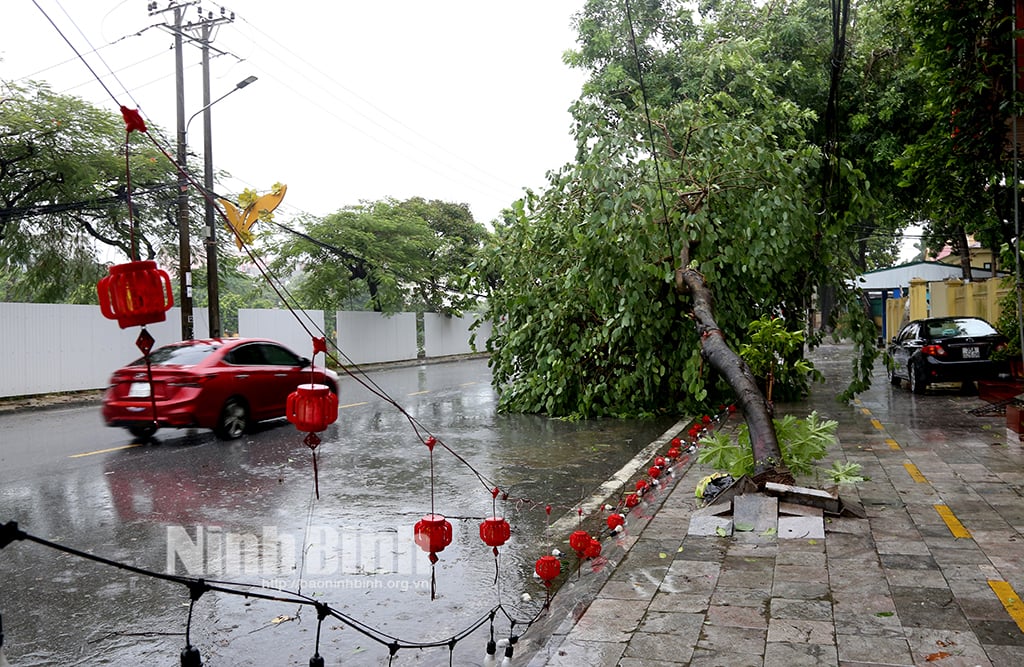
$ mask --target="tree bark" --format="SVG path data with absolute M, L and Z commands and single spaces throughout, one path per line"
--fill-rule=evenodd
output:
M 740 356 L 729 347 L 715 320 L 711 293 L 706 284 L 702 274 L 690 268 L 679 268 L 676 273 L 676 288 L 678 292 L 690 295 L 693 303 L 693 314 L 701 344 L 701 356 L 724 377 L 737 396 L 737 405 L 741 411 L 748 426 L 755 465 L 753 481 L 761 488 L 765 482 L 794 483 L 794 478 L 783 462 L 769 405 L 762 394 L 750 369 Z

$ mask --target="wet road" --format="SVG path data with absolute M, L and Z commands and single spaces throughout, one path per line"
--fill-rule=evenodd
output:
M 405 641 L 438 641 L 456 634 L 500 602 L 519 619 L 536 614 L 544 590 L 531 576 L 534 560 L 551 546 L 543 534 L 547 523 L 573 512 L 580 502 L 675 420 L 568 422 L 524 415 L 497 415 L 486 360 L 475 360 L 373 372 L 374 392 L 346 378 L 340 390 L 340 419 L 325 432 L 319 451 L 319 500 L 315 499 L 310 453 L 291 424 L 277 421 L 234 443 L 217 442 L 208 432 L 160 431 L 157 443 L 138 445 L 124 432 L 101 426 L 96 405 L 0 416 L 0 523 L 12 520 L 34 535 L 152 571 L 277 587 L 315 597 L 357 622 Z M 8 653 L 17 665 L 175 663 L 183 645 L 189 598 L 186 588 L 93 563 L 26 542 L 16 542 L 0 551 L 0 604 Z M 316 609 L 208 592 L 196 601 L 190 637 L 208 665 L 309 664 L 317 629 Z M 434 448 L 434 508 L 452 521 L 454 537 L 435 567 L 437 599 L 431 600 L 429 558 L 412 541 L 412 525 L 431 509 L 431 456 L 392 399 L 442 444 Z M 319 652 L 332 664 L 387 664 L 388 648 L 330 617 L 323 625 Z M 495 512 L 510 519 L 513 537 L 500 551 L 497 586 L 495 559 L 478 534 L 479 521 Z M 400 650 L 393 664 L 448 664 L 448 649 Z M 455 664 L 479 663 L 487 636 L 480 632 L 455 647 Z M 510 497 L 491 500 L 490 484 L 495 483 Z

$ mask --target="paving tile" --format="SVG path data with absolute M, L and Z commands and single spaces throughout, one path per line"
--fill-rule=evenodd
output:
M 547 649 L 533 658 L 529 664 L 534 665 L 543 665 L 551 667 L 578 667 L 583 664 L 592 667 L 616 667 L 627 645 L 623 643 L 600 641 L 591 639 L 585 640 L 579 640 L 572 638 L 568 638 L 556 647 Z
M 767 531 L 776 530 L 779 516 L 778 507 L 778 499 L 761 494 L 742 494 L 733 499 L 733 513 L 734 525 L 751 527 L 746 529 L 755 534 L 761 534 Z
M 698 647 L 693 652 L 689 667 L 764 667 L 764 658 L 762 653 L 748 653 L 732 652 L 722 649 L 705 649 Z
M 872 635 L 850 635 L 837 632 L 836 639 L 840 664 L 851 662 L 858 663 L 892 665 L 910 665 L 914 664 L 907 640 L 903 636 L 895 637 Z
M 831 591 L 828 583 L 818 582 L 786 581 L 776 578 L 773 582 L 771 593 L 772 597 L 806 600 L 822 600 L 831 601 Z
M 940 628 L 952 630 L 967 630 L 970 626 L 951 592 L 946 588 L 892 587 L 892 594 L 901 622 L 906 627 L 917 627 Z
M 976 620 L 972 619 L 969 626 L 982 644 L 1020 647 L 1024 646 L 1024 634 L 1012 620 L 998 621 Z
M 825 534 L 824 523 L 820 517 L 794 516 L 780 516 L 778 519 L 778 525 L 777 529 L 779 539 L 825 539 Z
M 699 632 L 699 626 L 690 632 L 666 633 L 659 633 L 637 632 L 630 641 L 623 655 L 624 658 L 634 658 L 651 661 L 672 657 L 680 660 L 685 663 L 692 655 Z
M 733 535 L 733 521 L 731 517 L 709 516 L 691 516 L 689 522 L 687 534 L 694 536 L 716 536 L 723 537 Z
M 767 630 L 765 629 L 728 627 L 729 626 L 705 625 L 702 630 L 697 646 L 699 648 L 726 653 L 743 653 L 763 656 Z
M 588 641 L 626 643 L 639 625 L 646 612 L 646 602 L 600 598 L 594 600 L 567 637 L 579 642 Z
M 766 609 L 771 598 L 771 589 L 735 587 L 720 585 L 715 589 L 711 599 L 711 604 L 718 606 L 736 606 L 755 607 L 761 609 Z
M 782 642 L 804 644 L 817 644 L 835 647 L 835 627 L 831 619 L 825 620 L 773 618 L 769 622 L 767 640 L 769 644 L 773 642 Z
M 762 629 L 767 628 L 766 607 L 750 607 L 712 604 L 707 611 L 707 625 L 726 626 L 736 628 L 745 628 Z
M 669 593 L 659 589 L 647 610 L 654 612 L 665 611 L 669 612 L 698 613 L 704 614 L 710 604 L 709 595 L 696 595 L 681 593 Z
M 785 599 L 776 597 L 771 599 L 769 610 L 769 616 L 772 620 L 779 619 L 793 619 L 823 621 L 827 621 L 831 624 L 833 620 L 832 602 L 826 601 L 814 601 L 794 599 Z
M 838 667 L 837 648 L 833 645 L 811 644 L 802 644 L 798 642 L 779 642 L 769 641 L 765 650 L 764 667 Z
M 932 663 L 943 666 L 966 667 L 991 665 L 983 647 L 973 632 L 963 632 L 922 628 L 906 629 L 906 637 L 917 664 Z

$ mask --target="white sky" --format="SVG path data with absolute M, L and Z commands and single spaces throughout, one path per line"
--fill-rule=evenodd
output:
M 577 98 L 585 75 L 562 64 L 561 53 L 576 46 L 571 20 L 586 0 L 441 0 L 437 2 L 340 0 L 334 2 L 245 0 L 225 7 L 235 12 L 235 22 L 221 26 L 213 46 L 229 53 L 211 60 L 211 99 L 217 99 L 250 74 L 260 79 L 212 106 L 214 164 L 237 178 L 223 194 L 235 194 L 246 186 L 264 193 L 278 180 L 289 185 L 285 203 L 279 210 L 287 218 L 301 211 L 322 216 L 362 200 L 417 197 L 468 203 L 477 221 L 487 224 L 528 188 L 543 189 L 546 173 L 573 159 L 569 105 Z M 145 27 L 174 20 L 172 11 L 149 17 L 146 0 L 4 0 L 0 32 L 0 81 L 42 80 L 57 92 L 75 95 L 117 113 L 119 104 L 139 108 L 147 122 L 165 129 L 168 153 L 175 155 L 175 97 L 173 37 L 163 29 Z M 202 109 L 200 48 L 185 44 L 185 118 Z M 188 126 L 190 151 L 202 154 L 203 119 L 200 113 Z M 115 104 L 57 31 L 59 27 L 114 93 Z M 198 5 L 217 14 L 220 6 L 205 0 Z M 186 18 L 196 17 L 196 7 L 188 8 Z

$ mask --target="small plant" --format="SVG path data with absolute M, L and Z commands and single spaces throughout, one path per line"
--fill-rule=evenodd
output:
M 816 462 L 825 457 L 829 447 L 837 442 L 835 434 L 838 422 L 831 420 L 821 420 L 816 411 L 803 420 L 790 415 L 774 420 L 775 427 L 784 463 L 794 475 L 807 475 L 814 472 Z M 717 431 L 701 440 L 698 461 L 724 471 L 735 478 L 754 474 L 754 463 L 748 426 L 744 423 L 737 427 L 735 439 L 725 432 Z
M 822 377 L 810 361 L 799 356 L 805 341 L 803 331 L 787 331 L 783 318 L 763 316 L 748 325 L 749 342 L 740 344 L 739 354 L 750 368 L 752 373 L 763 381 L 766 401 L 771 404 L 773 400 L 773 392 L 776 385 L 786 389 L 789 394 L 806 395 L 808 378 L 821 381 Z

